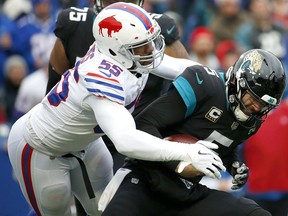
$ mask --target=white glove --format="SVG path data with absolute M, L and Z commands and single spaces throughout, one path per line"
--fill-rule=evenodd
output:
M 221 177 L 220 171 L 226 171 L 226 169 L 223 164 L 222 160 L 220 158 L 217 154 L 217 153 L 210 149 L 218 149 L 218 145 L 214 144 L 214 143 L 202 140 L 200 140 L 193 144 L 189 145 L 189 150 L 188 154 L 191 159 L 191 163 L 197 170 L 201 172 L 205 175 L 212 178 L 216 178 L 220 179 Z M 178 172 L 184 169 L 189 163 L 188 164 L 187 162 L 185 167 L 185 162 L 179 166 Z

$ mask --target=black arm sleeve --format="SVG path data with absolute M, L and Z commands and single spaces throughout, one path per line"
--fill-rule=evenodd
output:
M 185 118 L 186 106 L 182 98 L 176 89 L 174 87 L 166 93 L 157 99 L 148 106 L 139 114 L 135 118 L 137 129 L 141 130 L 158 137 L 162 138 L 161 130 L 183 121 Z
M 165 128 L 170 127 L 184 120 L 186 111 L 186 106 L 178 92 L 174 87 L 165 94 L 153 102 L 146 108 L 137 116 L 135 118 L 136 125 L 137 129 L 141 130 L 160 138 L 164 138 L 162 133 L 165 129 Z M 163 165 L 173 171 L 175 170 L 179 163 L 179 161 L 172 161 L 170 162 L 159 162 Z
M 222 158 L 223 163 L 226 168 L 228 173 L 230 173 L 231 176 L 232 165 L 234 161 L 238 161 L 238 150 L 236 147 L 231 154 L 228 154 L 228 156 Z
M 61 78 L 61 74 L 60 76 L 53 68 L 49 62 L 49 70 L 48 77 L 48 81 L 46 89 L 46 94 L 56 85 Z
M 165 14 L 152 14 L 152 18 L 153 16 L 161 28 L 161 33 L 164 37 L 166 45 L 168 46 L 180 39 L 179 29 L 178 28 L 176 24 L 175 20 Z

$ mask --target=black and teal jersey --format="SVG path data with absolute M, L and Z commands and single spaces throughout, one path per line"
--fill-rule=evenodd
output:
M 226 166 L 230 166 L 230 164 L 235 158 L 231 158 L 234 154 L 235 147 L 243 142 L 255 133 L 260 128 L 260 123 L 251 128 L 246 128 L 238 124 L 233 113 L 230 109 L 226 94 L 224 73 L 220 73 L 206 67 L 200 65 L 196 65 L 187 68 L 172 84 L 168 92 L 155 101 L 143 112 L 136 118 L 136 122 L 138 129 L 145 131 L 159 137 L 164 137 L 176 134 L 189 134 L 199 139 L 213 142 L 219 145 L 219 149 L 215 150 L 226 163 Z M 226 156 L 231 159 L 225 160 Z

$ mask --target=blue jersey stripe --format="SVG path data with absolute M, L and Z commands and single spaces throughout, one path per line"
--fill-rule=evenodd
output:
M 187 110 L 185 116 L 186 117 L 190 116 L 194 111 L 196 107 L 197 103 L 195 93 L 189 82 L 183 77 L 178 77 L 173 83 L 173 84 L 181 96 L 187 108 Z
M 87 82 L 94 83 L 105 86 L 113 88 L 119 90 L 123 91 L 123 88 L 120 86 L 112 84 L 98 80 L 89 78 L 85 78 L 86 83 Z
M 109 97 L 114 98 L 121 101 L 124 101 L 124 97 L 122 97 L 122 96 L 107 92 L 99 90 L 100 89 L 95 89 L 87 88 L 88 91 L 92 93 L 99 93 L 103 95 L 108 97 L 109 99 Z
M 147 17 L 145 13 L 144 13 L 140 10 L 138 8 L 134 7 L 131 5 L 124 4 L 120 3 L 115 3 L 117 4 L 113 4 L 110 6 L 106 7 L 106 9 L 117 9 L 122 10 L 126 12 L 130 13 L 135 16 L 142 22 L 146 29 L 147 30 L 149 30 L 152 26 L 152 24 L 149 18 L 150 17 Z

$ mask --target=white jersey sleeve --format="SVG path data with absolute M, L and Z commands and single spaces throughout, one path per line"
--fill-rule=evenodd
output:
M 187 153 L 189 150 L 189 145 L 170 142 L 165 140 L 160 139 L 142 131 L 136 129 L 135 123 L 133 118 L 131 114 L 122 106 L 116 103 L 112 103 L 106 99 L 88 97 L 85 101 L 93 110 L 96 117 L 98 123 L 102 130 L 111 140 L 114 144 L 117 150 L 121 153 L 127 156 L 139 159 L 157 161 L 178 160 L 191 161 Z
M 178 58 L 172 57 L 165 54 L 162 62 L 161 63 L 152 73 L 160 77 L 164 78 L 168 80 L 173 80 L 179 76 L 186 68 L 195 65 L 200 65 L 199 63 L 188 59 Z

